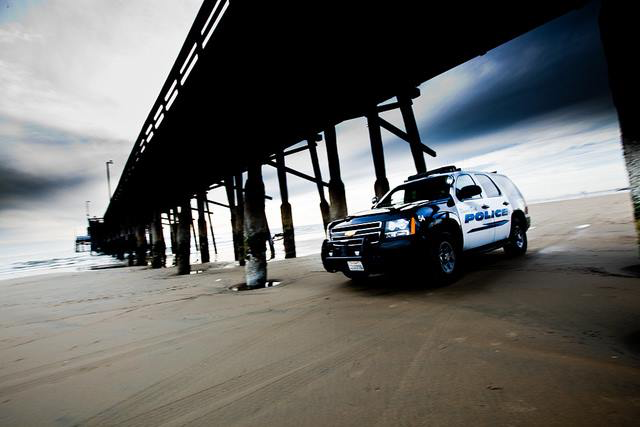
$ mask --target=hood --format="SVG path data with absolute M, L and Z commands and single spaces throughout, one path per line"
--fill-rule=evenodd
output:
M 333 225 L 347 223 L 353 225 L 369 222 L 390 220 L 407 216 L 412 211 L 427 207 L 435 208 L 433 209 L 429 209 L 429 213 L 438 210 L 437 206 L 443 202 L 443 200 L 438 200 L 436 201 L 421 201 L 392 206 L 393 207 L 375 208 L 355 213 L 345 218 L 344 220 L 336 221 Z

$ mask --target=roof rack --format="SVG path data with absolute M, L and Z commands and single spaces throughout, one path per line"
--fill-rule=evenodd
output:
M 419 179 L 424 178 L 428 176 L 436 174 L 445 173 L 457 172 L 462 170 L 453 165 L 449 165 L 431 170 L 426 172 L 416 174 L 408 177 L 405 181 L 406 182 Z

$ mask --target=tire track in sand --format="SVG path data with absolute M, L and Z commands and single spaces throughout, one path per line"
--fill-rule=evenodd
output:
M 121 360 L 131 358 L 153 351 L 163 349 L 170 346 L 197 339 L 210 333 L 210 329 L 217 326 L 219 322 L 226 322 L 252 314 L 260 314 L 264 311 L 258 311 L 241 313 L 237 315 L 211 321 L 176 331 L 116 346 L 108 349 L 96 351 L 9 374 L 0 377 L 0 398 L 44 384 L 56 383 L 72 376 L 93 370 L 102 365 L 110 364 Z M 317 295 L 273 306 L 272 309 L 285 310 L 308 305 L 314 301 L 323 299 L 325 295 Z M 11 385 L 4 385 L 10 382 L 33 376 L 37 376 Z M 243 327 L 237 326 L 230 330 Z
M 180 390 L 202 378 L 202 372 L 209 372 L 221 361 L 271 339 L 274 333 L 291 325 L 316 312 L 322 308 L 313 308 L 298 315 L 276 323 L 271 323 L 256 331 L 248 337 L 231 346 L 211 354 L 203 360 L 180 371 L 168 376 L 146 388 L 126 398 L 84 422 L 91 424 L 95 423 L 99 425 L 112 425 L 121 423 L 123 416 L 130 417 L 135 410 L 139 412 L 153 409 L 153 405 L 157 406 L 159 400 L 167 395 L 168 390 Z M 238 329 L 246 326 L 239 326 L 233 329 Z
M 223 425 L 227 422 L 234 422 L 266 405 L 287 397 L 292 391 L 305 386 L 320 376 L 369 353 L 385 341 L 384 337 L 396 330 L 400 330 L 424 317 L 430 317 L 434 315 L 433 311 L 425 313 L 418 308 L 410 307 L 391 320 L 373 320 L 359 329 L 365 332 L 345 333 L 340 335 L 328 342 L 323 342 L 284 358 L 178 399 L 134 416 L 121 412 L 111 417 L 95 416 L 84 423 L 89 426 L 123 424 L 130 426 L 162 425 L 167 423 L 203 425 L 212 425 L 211 417 L 215 417 L 215 425 Z M 404 317 L 407 313 L 412 313 L 408 318 Z

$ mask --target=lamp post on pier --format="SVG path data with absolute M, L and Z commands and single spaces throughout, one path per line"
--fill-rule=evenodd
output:
M 108 188 L 109 202 L 111 199 L 112 195 L 111 191 L 110 178 L 110 170 L 109 165 L 113 165 L 113 160 L 110 160 L 106 162 L 106 168 L 107 180 Z

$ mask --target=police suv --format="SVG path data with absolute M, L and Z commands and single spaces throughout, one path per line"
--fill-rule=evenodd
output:
M 406 271 L 410 267 L 430 267 L 435 282 L 449 282 L 456 278 L 460 270 L 460 261 L 463 253 L 488 251 L 503 247 L 509 255 L 521 255 L 527 251 L 527 231 L 530 225 L 527 205 L 521 193 L 509 178 L 499 174 L 461 170 L 452 165 L 409 177 L 403 184 L 391 190 L 379 200 L 374 197 L 372 209 L 330 223 L 327 228 L 327 239 L 323 242 L 321 254 L 324 267 L 329 272 L 340 271 L 350 278 L 357 279 L 365 278 L 369 273 L 382 273 L 397 269 Z

